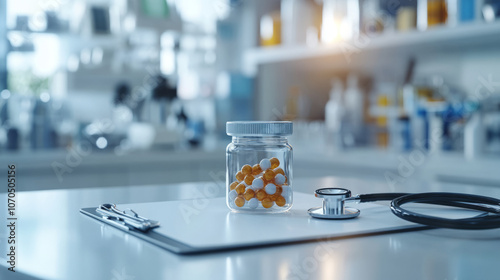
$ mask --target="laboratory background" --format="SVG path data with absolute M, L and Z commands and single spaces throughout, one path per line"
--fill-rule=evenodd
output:
M 105 203 L 133 203 L 185 199 L 204 195 L 197 186 L 211 183 L 226 189 L 226 148 L 232 139 L 226 132 L 227 121 L 292 121 L 294 133 L 287 137 L 293 150 L 293 179 L 309 194 L 319 187 L 341 187 L 366 192 L 387 191 L 391 192 L 456 191 L 500 197 L 500 0 L 0 0 L 0 170 L 16 164 L 19 225 L 16 234 L 21 240 L 17 257 L 21 271 L 38 279 L 69 279 L 70 267 L 79 271 L 81 265 L 71 261 L 71 248 L 82 248 L 91 241 L 73 236 L 73 220 L 60 232 L 56 221 L 45 224 L 33 222 L 39 216 L 49 217 L 60 201 L 65 213 L 86 225 L 95 223 L 78 213 L 79 209 Z M 294 253 L 294 245 L 274 248 L 273 259 L 260 262 L 259 249 L 230 257 L 228 253 L 185 260 L 134 238 L 133 250 L 120 243 L 113 239 L 122 252 L 147 267 L 144 251 L 153 250 L 160 260 L 193 277 L 203 278 L 206 257 L 218 270 L 217 279 L 236 277 L 243 261 L 259 267 L 249 278 L 298 279 L 329 278 L 331 271 L 318 261 L 314 272 L 288 273 L 282 262 L 269 269 L 268 262 L 288 259 Z M 181 272 L 170 274 L 149 269 L 145 278 L 127 265 L 126 257 L 115 255 L 124 265 L 81 271 L 81 275 L 97 279 L 181 279 Z M 430 279 L 474 279 L 459 268 L 462 263 L 422 268 L 417 261 L 415 277 Z M 344 270 L 339 279 L 370 279 L 355 267 Z M 444 245 L 443 259 L 459 254 L 451 243 L 437 242 Z M 43 241 L 59 243 L 49 259 L 39 262 L 50 248 Z M 338 250 L 357 250 L 356 241 L 342 241 Z M 397 238 L 387 248 L 391 252 L 408 244 Z M 92 253 L 86 253 L 88 264 L 100 263 Z M 491 243 L 481 249 L 499 246 L 498 238 L 490 238 Z M 7 187 L 2 187 L 2 204 L 7 200 Z M 390 275 L 380 272 L 371 276 L 392 279 Z M 469 255 L 466 259 L 477 265 L 480 261 Z M 424 254 L 418 244 L 409 249 Z M 63 234 L 64 238 L 54 240 L 51 234 Z M 489 272 L 484 279 L 500 275 Z M 7 248 L 4 235 L 0 248 Z M 492 261 L 500 261 L 490 250 Z M 117 277 L 128 273 L 136 278 Z

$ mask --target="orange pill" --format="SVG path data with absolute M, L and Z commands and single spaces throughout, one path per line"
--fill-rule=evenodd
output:
M 271 199 L 271 201 L 276 201 L 277 199 L 280 195 L 274 194 L 272 195 L 270 195 L 267 197 Z
M 257 191 L 255 197 L 256 195 L 256 198 L 260 201 L 261 201 L 267 197 L 267 193 L 262 189 L 261 189 Z
M 230 190 L 234 190 L 237 186 L 239 183 L 235 181 L 236 182 L 231 183 L 230 188 Z
M 273 170 L 269 169 L 264 173 L 263 178 L 267 181 L 271 181 L 275 176 L 275 174 Z
M 244 175 L 248 175 L 252 173 L 252 167 L 249 165 L 244 165 L 241 170 L 241 171 Z
M 254 175 L 254 176 L 259 174 L 263 171 L 262 170 L 259 164 L 255 164 L 252 168 L 252 175 Z
M 240 195 L 244 193 L 246 188 L 246 186 L 242 183 L 238 185 L 235 189 L 237 193 L 238 194 Z
M 275 174 L 280 174 L 285 175 L 285 173 L 283 169 L 281 168 L 278 168 L 274 169 Z
M 274 202 L 268 197 L 266 199 L 265 197 L 262 201 L 262 206 L 265 208 L 269 208 L 273 206 Z
M 278 197 L 275 201 L 276 205 L 280 207 L 283 207 L 286 203 L 286 199 L 282 196 L 278 196 Z
M 271 164 L 271 168 L 273 169 L 277 168 L 280 164 L 279 160 L 275 157 L 274 157 L 270 159 Z
M 238 172 L 237 172 L 235 176 L 238 181 L 240 182 L 244 180 L 245 175 L 240 171 Z
M 277 196 L 281 195 L 281 194 L 283 190 L 281 186 L 277 186 L 276 189 L 275 195 L 279 195 Z
M 235 200 L 235 202 L 236 206 L 241 207 L 243 207 L 245 203 L 245 200 L 241 197 L 238 196 Z
M 255 178 L 253 175 L 249 174 L 250 175 L 246 175 L 244 179 L 244 182 L 248 185 L 252 185 L 252 183 Z
M 244 196 L 245 200 L 249 201 L 251 199 L 255 197 L 255 193 L 253 189 L 249 188 L 245 191 Z

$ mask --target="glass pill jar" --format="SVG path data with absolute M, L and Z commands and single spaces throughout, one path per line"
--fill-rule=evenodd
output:
M 292 183 L 292 171 L 293 151 L 288 142 L 287 136 L 291 135 L 293 131 L 293 122 L 274 121 L 276 122 L 236 121 L 226 123 L 226 133 L 232 137 L 232 141 L 226 148 L 226 201 L 229 208 L 236 212 L 271 213 L 284 212 L 291 208 L 293 200 Z

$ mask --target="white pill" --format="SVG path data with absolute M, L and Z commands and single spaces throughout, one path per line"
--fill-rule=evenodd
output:
M 238 194 L 237 194 L 236 190 L 231 190 L 228 195 L 230 201 L 234 201 L 236 198 Z
M 248 204 L 249 208 L 253 209 L 257 208 L 257 207 L 259 203 L 258 199 L 257 198 L 253 198 L 249 200 L 247 204 Z
M 237 209 L 238 208 L 235 203 L 234 200 L 230 200 L 229 203 L 230 208 L 233 209 Z
M 257 178 L 253 180 L 252 184 L 252 188 L 255 190 L 262 189 L 264 185 L 264 181 L 260 178 Z
M 271 167 L 271 163 L 269 159 L 262 159 L 260 162 L 260 166 L 263 171 L 264 171 L 270 168 Z
M 276 193 L 276 185 L 275 185 L 271 183 L 270 183 L 266 185 L 265 189 L 266 193 L 272 195 Z
M 286 198 L 288 202 L 288 197 L 290 196 L 292 191 L 290 186 L 282 186 L 282 196 Z
M 283 175 L 279 173 L 275 176 L 274 181 L 275 183 L 279 185 L 283 185 L 284 184 L 286 179 L 284 175 L 283 177 Z

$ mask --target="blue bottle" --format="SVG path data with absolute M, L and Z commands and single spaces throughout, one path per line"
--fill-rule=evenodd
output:
M 460 0 L 459 3 L 459 16 L 460 22 L 466 22 L 473 21 L 475 17 L 475 1 L 473 0 Z

